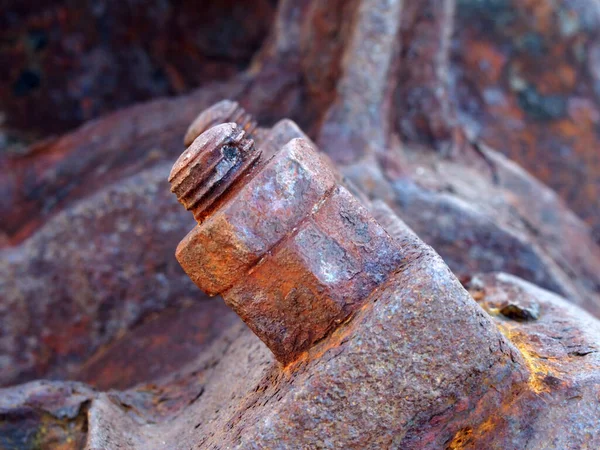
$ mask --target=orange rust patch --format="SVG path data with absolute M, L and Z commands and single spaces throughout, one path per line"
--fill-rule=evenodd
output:
M 470 426 L 459 430 L 455 435 L 451 441 L 446 448 L 446 450 L 457 450 L 466 448 L 474 444 L 473 437 L 473 430 Z
M 560 378 L 560 374 L 544 361 L 552 359 L 548 358 L 544 360 L 540 358 L 530 344 L 526 340 L 526 336 L 523 335 L 508 324 L 497 324 L 498 328 L 520 352 L 530 372 L 530 376 L 528 382 L 530 389 L 537 394 L 544 392 L 550 392 L 551 390 L 547 383 L 545 382 L 545 378 L 549 376 Z

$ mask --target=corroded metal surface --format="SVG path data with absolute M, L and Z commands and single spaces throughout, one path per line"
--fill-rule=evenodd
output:
M 0 373 L 5 384 L 39 376 L 68 377 L 90 381 L 99 391 L 66 382 L 30 384 L 1 391 L 2 432 L 25 448 L 76 447 L 85 440 L 88 448 L 175 448 L 220 446 L 293 448 L 298 441 L 363 448 L 367 440 L 404 448 L 519 448 L 555 447 L 597 448 L 598 322 L 574 305 L 599 315 L 599 251 L 590 229 L 550 190 L 501 154 L 503 141 L 494 141 L 493 127 L 507 124 L 481 115 L 484 133 L 466 122 L 461 73 L 457 84 L 446 82 L 439 70 L 455 71 L 462 63 L 454 56 L 449 64 L 447 34 L 430 31 L 455 29 L 456 42 L 466 42 L 475 20 L 464 20 L 469 1 L 456 1 L 455 24 L 448 23 L 454 1 L 427 2 L 428 15 L 415 15 L 419 1 L 390 2 L 397 13 L 382 17 L 380 1 L 317 2 L 283 0 L 278 7 L 272 33 L 246 73 L 188 96 L 140 105 L 103 118 L 61 138 L 34 146 L 23 155 L 0 155 L 2 235 Z M 194 224 L 168 193 L 166 177 L 191 121 L 201 111 L 222 98 L 232 98 L 252 113 L 198 122 L 199 129 L 231 120 L 246 122 L 263 155 L 274 155 L 293 138 L 307 138 L 290 116 L 340 165 L 334 180 L 349 187 L 408 256 L 404 270 L 362 302 L 354 317 L 282 370 L 264 344 L 216 300 L 210 307 L 198 301 L 200 293 L 178 268 L 172 253 L 176 243 Z M 566 186 L 579 186 L 583 177 L 567 166 L 551 172 Z M 558 132 L 571 132 L 565 124 L 551 127 L 543 139 L 528 138 L 528 148 L 543 148 Z M 515 2 L 491 2 L 519 12 L 519 18 L 540 17 L 542 1 L 529 12 Z M 478 308 L 442 262 L 416 235 L 433 247 L 488 313 Z M 470 41 L 469 77 L 478 77 L 476 45 L 480 31 Z M 401 78 L 411 81 L 404 87 L 425 93 L 410 98 L 413 116 L 406 109 L 408 98 L 396 89 Z M 594 198 L 581 195 L 576 211 L 594 213 Z M 508 272 L 544 287 L 554 294 L 507 275 L 472 275 L 492 271 Z M 594 97 L 586 97 L 592 104 L 576 102 L 569 112 L 593 111 Z M 368 84 L 362 95 L 347 87 L 354 82 Z M 322 129 L 340 130 L 343 146 Z M 587 113 L 573 120 L 583 126 L 595 115 Z M 574 39 L 588 45 L 589 34 L 576 32 Z M 526 129 L 536 130 L 538 120 L 525 119 Z M 576 8 L 589 8 L 591 1 L 581 0 Z M 66 416 L 54 409 L 69 404 Z M 322 39 L 318 52 L 310 43 Z M 581 161 L 571 154 L 564 161 Z M 529 95 L 525 106 L 537 100 Z
M 362 134 L 355 128 L 386 122 L 376 115 L 388 98 L 365 93 L 384 73 L 398 73 L 398 89 L 390 106 L 397 126 L 406 139 L 442 149 L 448 148 L 459 120 L 487 143 L 512 158 L 550 186 L 598 232 L 599 165 L 597 147 L 599 56 L 597 34 L 600 13 L 595 0 L 540 2 L 457 0 L 389 2 L 382 13 L 376 3 L 354 1 L 281 3 L 276 11 L 283 28 L 264 41 L 261 58 L 254 60 L 250 71 L 258 81 L 253 90 L 250 110 L 271 123 L 281 116 L 292 116 L 313 136 L 319 136 L 312 122 L 324 113 L 354 125 L 348 130 L 338 130 L 339 135 Z M 136 101 L 170 93 L 181 93 L 211 80 L 220 80 L 238 74 L 266 36 L 275 11 L 274 2 L 211 2 L 198 9 L 195 2 L 172 3 L 151 1 L 136 5 L 135 19 L 130 13 L 131 5 L 59 2 L 52 5 L 8 0 L 2 20 L 2 60 L 9 69 L 0 80 L 5 128 L 21 130 L 25 140 L 34 127 L 55 134 L 87 119 Z M 384 36 L 365 59 L 358 44 L 373 34 Z M 371 16 L 373 28 L 354 29 L 353 24 L 356 15 Z M 404 44 L 395 54 L 387 49 L 395 47 L 399 10 L 402 14 L 400 39 Z M 364 114 L 352 106 L 364 102 L 367 96 L 374 107 Z M 342 59 L 363 59 L 362 70 L 351 69 Z M 351 91 L 346 97 L 344 106 L 336 96 L 336 91 Z M 350 155 L 336 147 L 337 157 L 348 159 Z M 11 147 L 12 135 L 5 136 L 3 145 Z M 335 121 L 322 131 L 324 138 Z M 375 62 L 381 72 L 370 69 Z
M 188 148 L 200 134 L 215 125 L 234 122 L 243 129 L 248 137 L 252 137 L 252 133 L 255 129 L 257 125 L 255 120 L 236 102 L 228 100 L 224 100 L 215 104 L 198 115 L 198 116 L 190 125 L 184 137 L 184 146 Z
M 322 342 L 286 371 L 270 370 L 264 383 L 265 391 L 249 392 L 238 410 L 233 428 L 212 425 L 216 435 L 207 439 L 205 446 L 246 448 L 256 441 L 265 448 L 291 448 L 298 443 L 308 446 L 324 445 L 337 448 L 391 447 L 411 448 L 405 443 L 420 439 L 433 445 L 448 440 L 470 410 L 469 403 L 491 392 L 484 387 L 489 383 L 499 389 L 491 394 L 498 397 L 513 381 L 525 376 L 519 369 L 519 357 L 465 293 L 438 257 L 425 246 L 407 236 L 397 236 L 410 260 L 402 272 L 376 293 L 352 321 L 342 326 L 328 339 Z M 441 317 L 456 325 L 455 332 L 449 334 L 442 328 L 425 326 L 431 321 L 439 322 Z M 225 424 L 229 420 L 219 414 L 214 419 Z M 494 402 L 486 399 L 483 408 L 493 408 Z M 494 351 L 478 352 L 481 345 Z M 444 412 L 456 422 L 444 420 Z M 448 351 L 455 352 L 450 358 L 443 357 Z
M 89 401 L 87 449 L 104 448 L 118 441 L 125 448 L 292 448 L 322 444 L 340 448 L 388 447 L 415 448 L 538 448 L 539 444 L 562 449 L 570 442 L 576 448 L 596 448 L 599 419 L 597 414 L 600 340 L 598 321 L 556 296 L 506 274 L 475 276 L 467 283 L 471 293 L 491 316 L 479 308 L 433 251 L 422 243 L 384 205 L 375 207 L 409 260 L 403 271 L 372 296 L 356 317 L 283 371 L 274 361 L 266 348 L 245 328 L 233 324 L 223 333 L 222 340 L 176 377 L 111 396 L 85 390 L 68 398 L 74 405 Z M 500 313 L 509 304 L 518 309 L 537 308 L 540 312 L 536 320 L 517 321 Z M 196 396 L 186 398 L 191 386 L 195 387 Z
M 3 250 L 0 264 L 2 268 L 2 309 L 0 313 L 0 347 L 2 355 L 1 384 L 45 376 L 61 377 L 72 376 L 81 362 L 102 345 L 106 344 L 125 330 L 141 322 L 150 314 L 168 307 L 181 307 L 197 294 L 173 257 L 166 258 L 193 221 L 179 214 L 180 209 L 169 193 L 166 180 L 169 168 L 159 165 L 117 184 L 110 185 L 87 199 L 56 215 L 20 247 Z M 161 239 L 153 241 L 160 231 Z
M 73 383 L 38 381 L 10 389 L 0 389 L 0 449 L 19 449 L 54 448 L 64 450 L 75 450 L 83 448 L 87 437 L 88 425 L 87 415 L 91 400 L 95 395 L 93 390 L 80 383 Z
M 260 150 L 255 148 L 252 140 L 248 139 L 243 129 L 232 123 L 220 125 L 205 133 L 198 139 L 182 154 L 173 167 L 169 176 L 171 191 L 175 193 L 179 202 L 183 204 L 187 210 L 191 210 L 197 220 L 201 221 L 204 216 L 208 215 L 210 210 L 215 209 L 226 191 L 234 189 L 236 182 L 242 177 L 247 177 L 260 157 Z
M 453 437 L 454 448 L 566 448 L 591 449 L 600 446 L 598 404 L 600 400 L 600 348 L 599 343 L 600 331 L 599 322 L 559 297 L 513 276 L 501 273 L 497 274 L 474 275 L 468 284 L 471 294 L 492 317 L 497 327 L 520 352 L 529 370 L 526 386 L 512 397 L 505 398 L 500 409 L 509 413 L 492 415 L 481 422 L 479 426 L 467 426 Z M 568 424 L 570 431 L 566 433 L 560 424 Z M 511 433 L 516 427 L 521 433 Z
M 0 188 L 3 194 L 0 209 L 2 217 L 0 242 L 1 246 L 16 246 L 50 220 L 53 216 L 77 201 L 90 196 L 106 186 L 114 184 L 167 160 L 171 162 L 180 152 L 181 138 L 190 122 L 197 113 L 197 107 L 206 108 L 230 92 L 238 92 L 244 86 L 239 82 L 215 86 L 207 90 L 174 100 L 159 100 L 149 104 L 140 105 L 113 114 L 95 122 L 91 122 L 75 131 L 60 138 L 43 141 L 33 146 L 27 154 L 15 157 L 0 153 L 0 166 L 4 176 L 0 180 Z

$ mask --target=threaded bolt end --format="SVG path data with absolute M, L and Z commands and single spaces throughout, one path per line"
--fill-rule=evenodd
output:
M 246 132 L 239 126 L 234 123 L 226 123 L 212 127 L 198 136 L 174 164 L 169 177 L 172 192 L 177 196 L 179 202 L 188 210 L 192 211 L 196 220 L 201 221 L 211 207 L 258 159 L 261 152 L 255 148 L 253 140 L 246 138 Z

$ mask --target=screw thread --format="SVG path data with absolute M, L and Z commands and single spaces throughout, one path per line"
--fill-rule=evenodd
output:
M 192 211 L 196 220 L 200 222 L 212 208 L 217 200 L 259 159 L 260 151 L 255 148 L 253 140 L 246 137 L 246 132 L 235 123 L 225 123 L 210 128 L 197 137 L 193 142 L 174 164 L 169 177 L 172 192 L 177 196 L 179 202 L 188 210 Z

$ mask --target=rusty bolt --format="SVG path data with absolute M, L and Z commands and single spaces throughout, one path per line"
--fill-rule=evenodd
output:
M 335 172 L 309 141 L 299 138 L 282 143 L 293 128 L 290 122 L 273 128 L 264 138 L 263 143 L 281 143 L 281 147 L 275 152 L 258 149 L 242 128 L 234 123 L 216 125 L 200 134 L 176 162 L 169 178 L 173 191 L 184 206 L 193 212 L 198 224 L 178 245 L 176 257 L 186 272 L 199 287 L 210 295 L 221 294 L 225 300 L 273 352 L 280 362 L 287 364 L 326 336 L 360 307 L 374 290 L 388 279 L 403 263 L 402 253 L 396 243 L 370 214 L 340 182 Z

